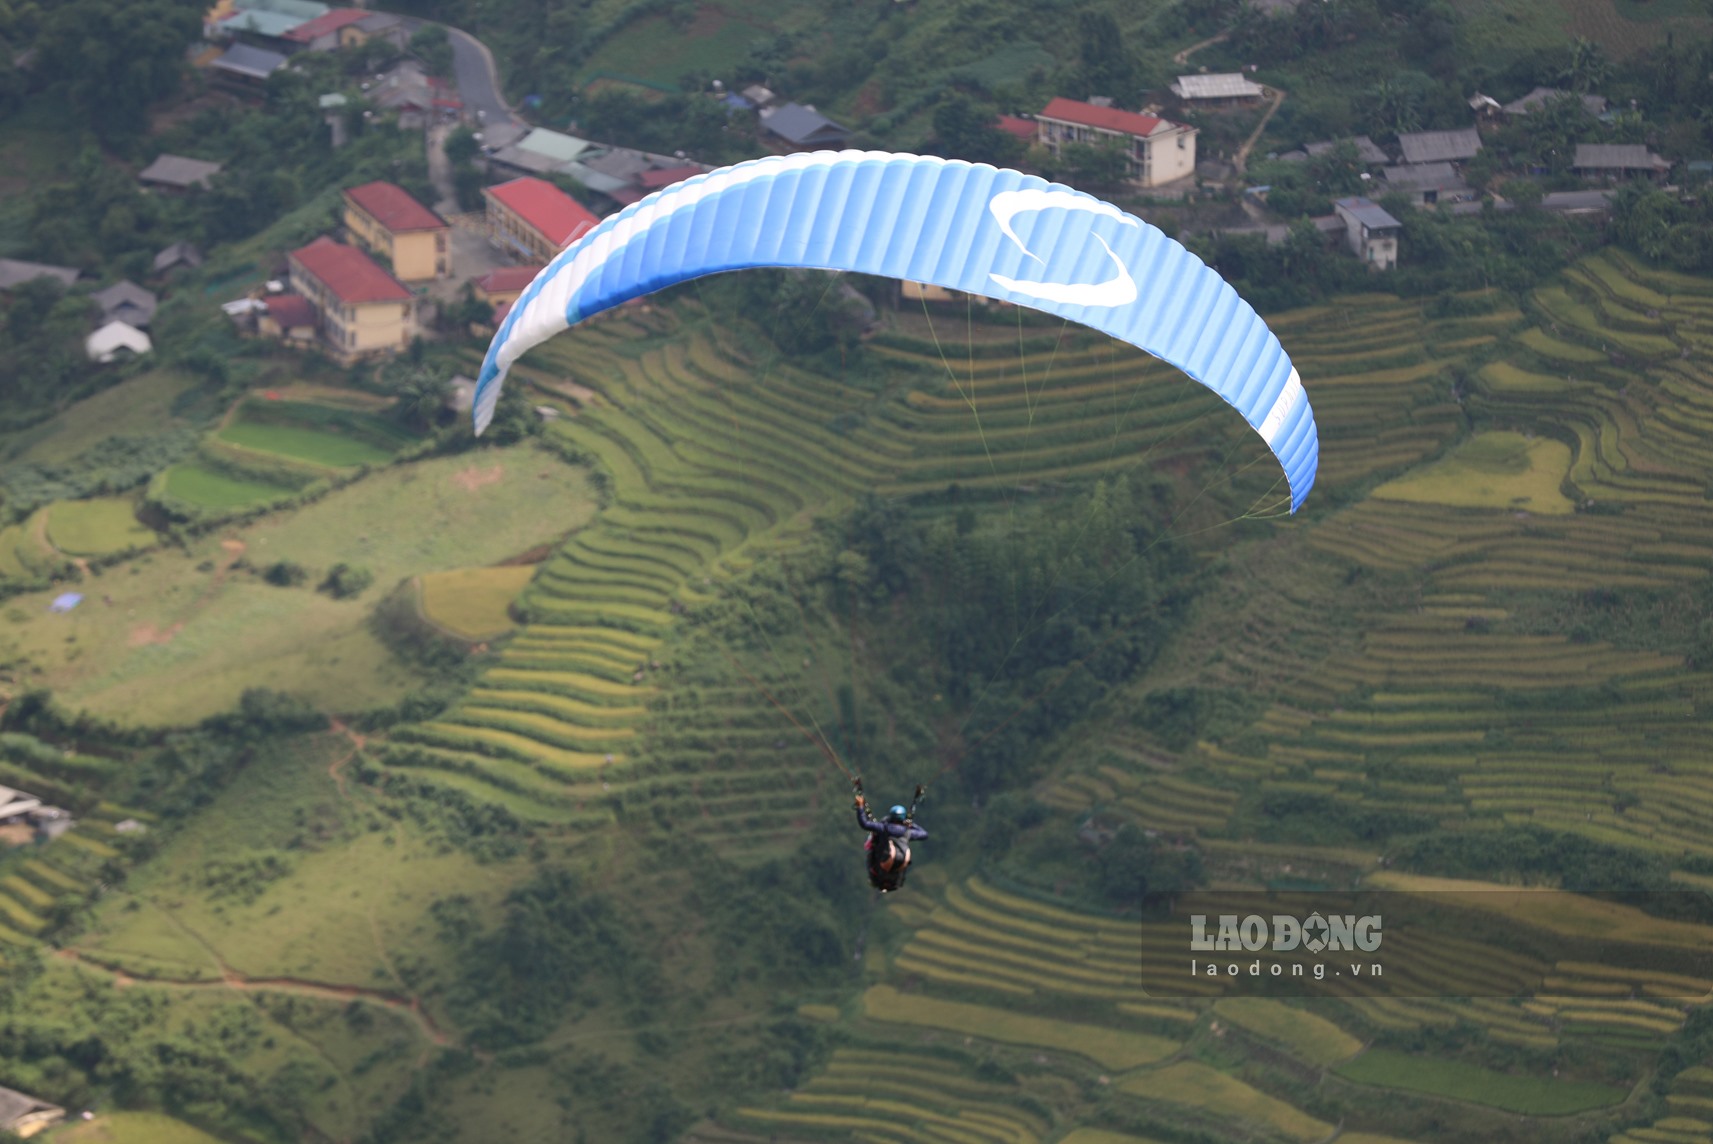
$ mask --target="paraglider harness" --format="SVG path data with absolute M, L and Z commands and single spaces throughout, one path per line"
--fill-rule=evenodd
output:
M 918 783 L 902 824 L 906 828 L 903 836 L 894 836 L 890 832 L 878 834 L 871 830 L 865 843 L 868 876 L 872 886 L 884 895 L 902 888 L 912 857 L 908 842 L 917 806 L 925 793 L 925 788 Z M 853 778 L 854 804 L 859 813 L 859 822 L 866 811 L 866 802 L 860 777 Z

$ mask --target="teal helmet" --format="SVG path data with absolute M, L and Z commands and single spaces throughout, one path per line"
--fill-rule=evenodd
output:
M 888 815 L 888 822 L 901 823 L 906 821 L 907 815 L 907 811 L 905 807 L 901 805 L 895 805 L 890 808 Z

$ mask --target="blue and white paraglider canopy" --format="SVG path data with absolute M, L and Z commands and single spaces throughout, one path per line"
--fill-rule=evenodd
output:
M 912 280 L 1029 306 L 1105 332 L 1177 367 L 1237 409 L 1277 456 L 1289 484 L 1293 513 L 1315 483 L 1319 436 L 1301 380 L 1273 333 L 1228 283 L 1162 231 L 1090 195 L 1020 172 L 936 157 L 868 151 L 839 151 L 764 158 L 722 168 L 663 189 L 609 217 L 559 254 L 524 291 L 493 339 L 478 378 L 473 413 L 477 433 L 487 428 L 509 367 L 529 349 L 598 312 L 673 284 L 718 272 L 763 267 L 817 268 Z

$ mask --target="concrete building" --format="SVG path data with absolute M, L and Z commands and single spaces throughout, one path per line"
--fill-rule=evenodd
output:
M 545 264 L 569 243 L 597 224 L 598 218 L 554 185 L 538 178 L 524 177 L 497 186 L 484 188 L 488 222 L 495 242 L 515 255 L 528 261 Z
M 335 8 L 284 33 L 283 39 L 300 50 L 332 51 L 342 47 L 360 45 L 367 37 L 359 25 L 374 14 L 360 9 Z
M 1382 208 L 1366 198 L 1352 197 L 1334 201 L 1335 212 L 1344 222 L 1348 244 L 1354 253 L 1374 270 L 1382 270 L 1394 267 L 1397 261 L 1398 237 L 1402 224 Z
M 1060 97 L 1052 100 L 1036 117 L 1037 141 L 1057 157 L 1065 145 L 1075 143 L 1120 147 L 1127 158 L 1131 179 L 1144 187 L 1155 187 L 1191 176 L 1196 166 L 1196 129 L 1155 117 Z
M 345 226 L 353 238 L 368 250 L 389 259 L 394 275 L 404 282 L 425 281 L 447 276 L 449 269 L 449 246 L 450 226 L 438 215 L 391 182 L 377 181 L 343 191 Z
M 292 288 L 315 307 L 323 340 L 343 362 L 371 354 L 395 351 L 406 347 L 415 334 L 414 299 L 408 289 L 361 250 L 324 237 L 287 255 Z

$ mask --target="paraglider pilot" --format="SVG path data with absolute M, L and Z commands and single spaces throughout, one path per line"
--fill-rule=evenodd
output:
M 914 822 L 914 800 L 910 809 L 900 805 L 892 806 L 883 820 L 877 820 L 869 815 L 859 780 L 855 785 L 854 803 L 858 824 L 870 834 L 865 844 L 868 874 L 871 884 L 883 894 L 902 888 L 912 857 L 908 842 L 928 839 L 928 832 Z M 923 789 L 919 786 L 916 791 L 916 799 L 920 798 Z

